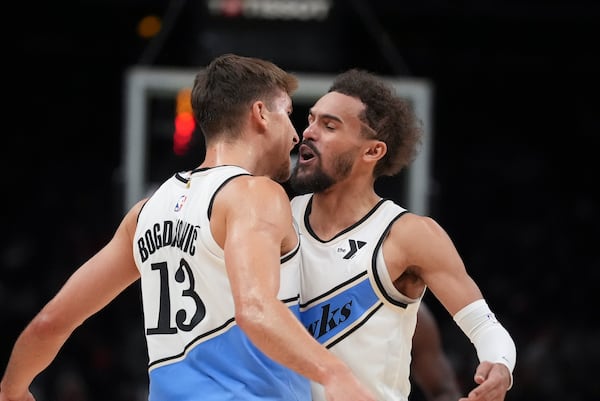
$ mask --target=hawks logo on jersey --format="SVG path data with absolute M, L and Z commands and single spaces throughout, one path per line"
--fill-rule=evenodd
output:
M 321 343 L 327 343 L 331 340 L 339 336 L 368 317 L 372 310 L 380 305 L 377 297 L 371 289 L 369 281 L 365 274 L 355 278 L 357 285 L 353 285 L 351 279 L 345 290 L 335 294 L 335 295 L 320 302 L 308 305 L 302 305 L 302 310 L 301 319 L 304 325 L 311 334 L 316 339 Z

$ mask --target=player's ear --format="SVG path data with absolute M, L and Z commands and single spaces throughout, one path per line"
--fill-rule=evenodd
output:
M 251 116 L 252 122 L 258 126 L 260 130 L 266 129 L 266 125 L 268 120 L 268 116 L 266 112 L 268 111 L 264 102 L 258 100 L 252 103 L 251 112 Z
M 369 140 L 363 156 L 363 157 L 369 161 L 377 161 L 381 159 L 387 152 L 387 146 L 384 141 L 374 140 Z

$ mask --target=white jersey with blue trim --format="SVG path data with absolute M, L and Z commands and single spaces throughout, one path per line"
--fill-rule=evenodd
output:
M 134 239 L 134 256 L 141 275 L 141 286 L 145 328 L 149 359 L 149 401 L 195 400 L 210 401 L 239 400 L 310 401 L 309 383 L 307 379 L 269 358 L 253 345 L 247 336 L 236 324 L 233 298 L 224 262 L 224 253 L 212 236 L 209 222 L 213 201 L 218 191 L 232 179 L 241 175 L 249 175 L 248 171 L 236 166 L 221 166 L 176 174 L 159 187 L 146 203 L 140 213 Z M 278 297 L 298 316 L 300 254 L 297 248 L 282 257 L 280 290 Z
M 372 389 L 380 401 L 406 401 L 410 392 L 409 378 L 412 342 L 418 310 L 422 296 L 413 300 L 402 294 L 394 287 L 384 262 L 382 251 L 382 244 L 392 224 L 407 211 L 390 200 L 382 200 L 362 219 L 327 241 L 320 239 L 312 230 L 307 219 L 311 211 L 312 194 L 292 198 L 293 215 L 300 228 L 302 264 L 301 269 L 301 320 L 312 336 L 348 364 L 360 380 Z M 324 401 L 325 397 L 322 385 L 312 382 L 313 401 Z

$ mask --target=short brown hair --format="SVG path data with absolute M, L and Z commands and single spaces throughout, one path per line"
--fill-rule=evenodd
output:
M 270 101 L 282 90 L 290 95 L 298 88 L 298 81 L 296 77 L 286 72 L 272 62 L 257 58 L 240 56 L 233 54 L 225 54 L 216 58 L 205 68 L 196 74 L 192 90 L 191 100 L 194 116 L 207 142 L 225 132 L 236 135 L 241 127 L 241 119 L 250 104 L 257 100 L 262 100 L 269 105 Z

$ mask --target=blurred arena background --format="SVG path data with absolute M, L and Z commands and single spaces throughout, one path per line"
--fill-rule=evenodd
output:
M 596 306 L 600 284 L 600 205 L 598 200 L 600 132 L 599 97 L 600 46 L 600 3 L 593 1 L 505 1 L 269 0 L 68 0 L 60 2 L 18 2 L 4 16 L 13 23 L 5 34 L 4 61 L 5 128 L 3 135 L 3 197 L 0 263 L 0 367 L 3 371 L 15 338 L 42 305 L 49 300 L 75 268 L 108 240 L 121 217 L 126 189 L 126 77 L 131 68 L 200 68 L 217 54 L 231 52 L 267 58 L 292 71 L 310 74 L 334 74 L 350 67 L 362 67 L 392 78 L 424 80 L 432 85 L 430 162 L 426 195 L 427 211 L 447 229 L 492 307 L 516 340 L 518 351 L 515 384 L 506 401 L 588 401 L 600 399 L 600 327 Z M 146 356 L 138 288 L 133 287 L 76 331 L 47 372 L 36 380 L 37 401 L 143 401 L 146 396 Z M 192 130 L 184 148 L 173 148 L 177 110 L 177 93 L 148 100 L 148 174 L 157 180 L 180 168 L 192 168 L 201 157 L 198 134 Z M 471 345 L 436 301 L 426 297 L 442 327 L 445 344 L 465 391 L 471 388 L 476 357 Z M 408 198 L 403 177 L 378 184 L 382 194 L 404 200 Z M 293 115 L 301 132 L 306 116 L 301 104 Z M 412 400 L 422 399 L 416 389 Z

